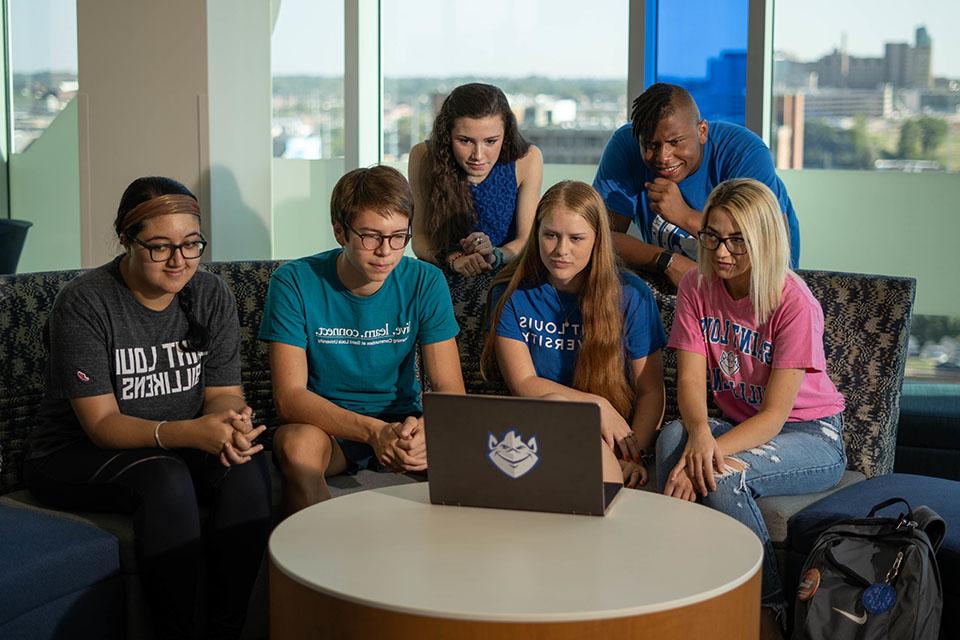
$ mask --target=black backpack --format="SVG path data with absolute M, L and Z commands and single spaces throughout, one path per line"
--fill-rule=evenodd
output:
M 934 640 L 938 638 L 943 599 L 943 592 L 935 554 L 946 534 L 944 519 L 924 505 L 914 510 L 902 498 L 892 498 L 873 507 L 865 518 L 844 520 L 828 527 L 818 538 L 804 564 L 795 604 L 793 640 L 891 639 L 902 640 Z M 897 518 L 873 517 L 878 510 L 902 502 L 908 510 Z

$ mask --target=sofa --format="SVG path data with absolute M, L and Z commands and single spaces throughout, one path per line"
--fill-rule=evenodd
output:
M 149 637 L 149 618 L 139 589 L 129 518 L 112 514 L 59 512 L 40 506 L 24 488 L 21 471 L 25 440 L 34 424 L 43 392 L 44 347 L 41 334 L 56 293 L 78 270 L 0 276 L 0 412 L 0 516 L 6 521 L 21 517 L 26 522 L 39 513 L 101 538 L 104 553 L 51 557 L 49 572 L 83 572 L 91 578 L 74 589 L 119 597 L 108 585 L 124 584 L 123 628 L 128 638 Z M 825 344 L 829 373 L 847 400 L 845 441 L 850 465 L 839 488 L 893 471 L 899 407 L 915 282 L 906 278 L 802 270 L 801 275 L 823 306 L 827 330 Z M 242 261 L 206 264 L 202 267 L 223 277 L 236 296 L 241 328 L 242 379 L 247 401 L 270 429 L 263 440 L 269 447 L 272 430 L 278 423 L 272 400 L 267 346 L 255 340 L 269 279 L 279 261 Z M 502 381 L 482 379 L 479 369 L 488 278 L 469 279 L 447 274 L 460 331 L 458 343 L 468 393 L 505 393 Z M 76 596 L 66 608 L 53 602 L 64 595 L 40 589 L 5 619 L 0 608 L 0 636 L 32 615 L 54 630 L 48 635 L 35 630 L 34 637 L 71 637 L 55 635 L 83 618 L 90 600 Z M 828 493 L 765 499 L 760 503 L 776 546 L 786 549 L 789 518 Z M 330 480 L 333 495 L 412 479 L 401 475 L 364 472 L 355 476 L 343 476 Z M 663 360 L 667 393 L 666 420 L 677 417 L 676 392 L 676 356 L 668 350 Z M 667 282 L 650 279 L 666 328 L 671 326 L 675 299 Z M 17 581 L 25 578 L 0 579 L 0 602 L 19 588 Z M 12 557 L 6 538 L 0 553 L 0 567 Z M 33 526 L 31 537 L 41 541 L 47 535 L 44 526 Z M 120 560 L 114 565 L 103 559 L 112 554 Z M 47 616 L 35 616 L 44 607 L 50 608 Z

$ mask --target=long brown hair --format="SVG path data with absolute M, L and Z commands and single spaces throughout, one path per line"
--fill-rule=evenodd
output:
M 590 261 L 585 268 L 585 276 L 578 297 L 583 324 L 583 342 L 577 356 L 572 387 L 606 398 L 625 419 L 629 421 L 636 393 L 627 378 L 624 351 L 623 311 L 621 306 L 622 290 L 619 265 L 613 246 L 605 205 L 598 193 L 588 184 L 576 181 L 563 181 L 551 187 L 539 201 L 533 228 L 519 259 L 503 268 L 494 279 L 492 286 L 506 282 L 507 286 L 493 313 L 481 361 L 481 371 L 484 376 L 496 365 L 495 342 L 497 325 L 506 302 L 518 288 L 538 286 L 547 281 L 548 272 L 540 257 L 539 235 L 543 219 L 549 214 L 563 210 L 582 216 L 593 228 L 596 235 Z
M 426 199 L 427 208 L 424 219 L 426 231 L 438 250 L 443 251 L 455 245 L 475 228 L 477 215 L 464 170 L 457 163 L 453 155 L 451 133 L 457 119 L 464 117 L 476 119 L 499 115 L 503 121 L 504 135 L 498 162 L 513 162 L 527 154 L 530 144 L 520 134 L 516 119 L 503 92 L 492 84 L 472 83 L 458 86 L 445 99 L 434 121 L 421 184 L 422 191 L 429 195 Z

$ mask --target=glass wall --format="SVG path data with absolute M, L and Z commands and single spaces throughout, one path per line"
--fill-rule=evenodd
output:
M 19 272 L 80 267 L 80 219 L 79 170 L 77 24 L 75 0 L 7 0 L 9 56 L 7 61 L 9 94 L 7 108 L 10 135 L 7 152 L 9 161 L 7 174 L 10 218 L 32 221 L 18 266 Z
M 778 168 L 821 168 L 916 172 L 960 172 L 960 45 L 955 35 L 960 27 L 960 3 L 923 0 L 910 4 L 909 19 L 904 19 L 904 4 L 887 0 L 852 0 L 840 3 L 829 0 L 777 0 L 774 9 L 774 94 L 772 139 Z
M 410 147 L 428 137 L 436 111 L 449 91 L 463 83 L 480 81 L 495 84 L 505 92 L 526 137 L 541 149 L 546 164 L 595 165 L 611 132 L 627 120 L 626 78 L 627 74 L 628 8 L 627 0 L 594 0 L 587 13 L 581 0 L 491 0 L 481 3 L 464 3 L 441 0 L 381 0 L 381 52 L 383 75 L 383 159 L 405 169 Z
M 273 155 L 277 158 L 302 159 L 321 159 L 342 158 L 344 154 L 344 2 L 317 2 L 313 0 L 282 0 L 271 37 L 273 128 Z
M 76 0 L 11 0 L 9 4 L 10 14 L 10 48 L 12 132 L 11 151 L 21 153 L 48 128 L 56 117 L 78 93 L 77 68 Z
M 960 27 L 960 4 L 930 0 L 913 3 L 906 20 L 902 3 L 888 0 L 853 0 L 841 3 L 824 0 L 777 0 L 774 6 L 772 111 L 770 138 L 775 160 L 792 192 L 804 232 L 806 266 L 829 265 L 846 270 L 917 277 L 918 289 L 912 325 L 907 375 L 912 381 L 960 383 L 960 310 L 955 274 L 959 265 L 954 239 L 960 232 L 956 203 L 960 193 L 960 42 L 954 37 Z M 819 206 L 802 210 L 794 193 Z M 824 170 L 796 172 L 789 169 Z
M 648 80 L 648 85 L 654 82 L 666 82 L 682 86 L 690 92 L 699 106 L 702 117 L 711 120 L 721 120 L 743 125 L 745 121 L 749 0 L 685 0 L 681 2 L 647 2 L 655 17 L 657 26 L 655 43 L 648 43 L 648 50 L 656 50 L 655 78 Z
M 282 0 L 274 22 L 271 44 L 273 125 L 273 254 L 275 258 L 293 258 L 336 246 L 330 225 L 328 206 L 333 187 L 344 171 L 345 138 L 344 133 L 344 3 L 310 0 Z

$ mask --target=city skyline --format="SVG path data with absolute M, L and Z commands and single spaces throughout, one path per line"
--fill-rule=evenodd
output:
M 567 77 L 617 78 L 626 76 L 626 0 L 595 0 L 591 5 L 591 21 L 600 27 L 586 31 L 572 17 L 582 12 L 582 0 L 487 0 L 482 7 L 473 3 L 451 3 L 447 0 L 383 1 L 383 24 L 405 29 L 404 48 L 384 52 L 385 75 L 396 77 L 502 76 L 521 77 L 532 75 L 558 77 L 557 69 Z M 884 42 L 914 42 L 915 27 L 925 25 L 934 43 L 933 76 L 960 79 L 960 39 L 951 36 L 960 30 L 960 4 L 952 0 L 925 0 L 911 7 L 905 19 L 902 0 L 865 0 L 838 2 L 831 0 L 777 0 L 775 5 L 774 48 L 805 60 L 814 60 L 841 46 L 841 34 L 846 34 L 848 54 L 865 57 L 882 56 Z M 342 1 L 284 0 L 273 32 L 272 65 L 274 75 L 341 75 L 343 68 Z M 17 73 L 76 70 L 75 0 L 21 0 L 10 3 L 12 68 Z M 439 56 L 422 15 L 440 15 L 441 31 L 460 31 L 474 35 L 448 48 L 454 55 Z M 544 39 L 556 46 L 490 46 L 502 42 L 527 43 Z M 700 15 L 691 21 L 691 31 L 711 22 Z M 384 28 L 385 45 L 396 39 Z M 429 61 L 430 69 L 423 70 L 424 60 Z

